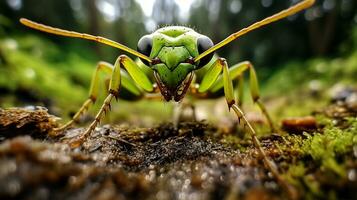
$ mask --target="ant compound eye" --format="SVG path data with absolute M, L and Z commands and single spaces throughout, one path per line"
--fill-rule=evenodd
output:
M 137 50 L 139 52 L 149 57 L 151 53 L 152 47 L 152 37 L 148 35 L 144 36 L 138 41 Z M 148 61 L 145 60 L 140 58 L 140 59 L 144 64 L 148 66 L 150 65 Z
M 203 36 L 197 39 L 197 45 L 199 54 L 200 54 L 212 47 L 214 45 L 211 39 L 205 36 Z M 208 63 L 209 63 L 212 58 L 214 53 L 211 53 L 201 59 L 198 66 L 200 68 L 204 66 Z

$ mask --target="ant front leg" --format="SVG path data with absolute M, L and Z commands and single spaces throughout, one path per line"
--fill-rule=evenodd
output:
M 249 80 L 250 92 L 253 102 L 256 103 L 265 117 L 268 123 L 271 130 L 271 132 L 277 132 L 277 130 L 265 106 L 260 99 L 259 85 L 258 82 L 256 73 L 253 65 L 249 61 L 246 61 L 242 62 L 232 66 L 229 70 L 229 78 L 232 80 L 238 79 L 238 84 L 237 91 L 238 95 L 237 103 L 238 101 L 238 106 L 241 107 L 243 99 L 243 95 L 244 91 L 243 92 L 244 74 L 242 74 L 248 70 L 249 70 Z M 219 76 L 217 81 L 214 83 L 209 91 L 210 92 L 214 93 L 223 88 L 223 75 Z
M 248 68 L 250 68 L 251 87 L 251 91 L 253 99 L 259 99 L 258 87 L 256 77 L 255 71 L 254 70 L 249 62 L 244 62 L 235 66 L 235 67 L 229 70 L 226 60 L 222 58 L 218 58 L 210 67 L 203 78 L 201 82 L 198 86 L 198 93 L 209 93 L 213 90 L 218 89 L 223 87 L 225 96 L 227 103 L 229 109 L 233 109 L 235 113 L 238 118 L 238 120 L 242 120 L 244 126 L 251 136 L 253 143 L 257 149 L 259 153 L 263 159 L 264 163 L 267 168 L 273 175 L 277 181 L 284 189 L 289 195 L 293 196 L 297 196 L 297 191 L 287 182 L 283 179 L 278 170 L 274 162 L 270 160 L 263 149 L 254 129 L 250 123 L 246 118 L 244 113 L 235 102 L 233 85 L 232 82 L 232 77 L 238 77 Z
M 70 142 L 70 146 L 74 148 L 80 146 L 91 133 L 99 123 L 104 114 L 110 109 L 110 104 L 113 98 L 118 99 L 120 87 L 125 87 L 130 92 L 138 96 L 144 96 L 141 90 L 137 86 L 143 89 L 147 92 L 153 92 L 153 85 L 149 79 L 146 75 L 139 67 L 135 62 L 125 55 L 120 55 L 113 66 L 109 64 L 101 65 L 105 70 L 111 73 L 111 77 L 109 85 L 108 94 L 103 103 L 94 120 L 84 132 L 76 139 Z M 94 77 L 92 81 L 91 93 L 95 98 L 98 94 L 98 83 L 99 79 L 95 71 Z M 125 68 L 127 72 L 130 76 L 132 80 L 123 73 L 122 68 Z

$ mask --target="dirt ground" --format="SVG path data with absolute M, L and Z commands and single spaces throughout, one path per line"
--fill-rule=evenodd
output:
M 163 199 L 285 199 L 289 198 L 265 168 L 259 155 L 249 139 L 242 140 L 235 136 L 227 136 L 214 126 L 203 122 L 182 122 L 176 128 L 171 124 L 161 124 L 151 128 L 137 128 L 125 126 L 106 125 L 100 126 L 80 148 L 72 149 L 65 143 L 82 132 L 84 128 L 70 129 L 64 133 L 64 137 L 53 137 L 52 129 L 57 126 L 56 117 L 48 114 L 45 108 L 35 107 L 33 108 L 22 108 L 0 109 L 0 199 Z M 278 144 L 288 142 L 280 135 L 275 134 L 260 138 L 267 155 L 273 159 L 284 172 L 288 171 L 288 165 L 301 157 L 294 150 L 282 152 L 277 148 Z M 332 187 L 337 199 L 356 199 L 352 192 L 357 190 L 357 179 L 345 179 L 341 182 L 331 183 L 329 177 L 323 177 L 321 188 Z M 297 187 L 301 199 L 308 197 L 317 197 L 323 199 L 327 196 L 307 196 L 306 187 Z M 355 171 L 357 164 L 354 156 L 346 155 L 353 165 L 349 168 Z M 317 167 L 309 167 L 309 174 L 321 173 Z

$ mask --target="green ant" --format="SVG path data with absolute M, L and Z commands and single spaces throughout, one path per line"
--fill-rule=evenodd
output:
M 111 76 L 108 94 L 94 120 L 85 131 L 76 140 L 69 142 L 72 147 L 79 147 L 96 127 L 104 114 L 109 109 L 112 98 L 119 98 L 120 89 L 124 88 L 137 98 L 146 98 L 145 93 L 160 93 L 166 101 L 173 100 L 177 102 L 184 98 L 187 92 L 194 97 L 201 98 L 210 98 L 219 91 L 223 89 L 229 110 L 233 109 L 237 116 L 244 124 L 251 136 L 254 144 L 262 157 L 266 166 L 282 186 L 293 196 L 292 188 L 281 177 L 274 163 L 269 160 L 261 146 L 254 130 L 235 100 L 232 80 L 237 80 L 242 83 L 243 73 L 248 70 L 250 74 L 250 91 L 254 102 L 258 105 L 265 116 L 271 128 L 274 129 L 272 121 L 260 99 L 257 77 L 253 65 L 248 61 L 239 63 L 229 68 L 224 58 L 218 58 L 210 65 L 214 52 L 224 46 L 243 35 L 251 31 L 263 26 L 287 17 L 308 8 L 314 4 L 315 0 L 304 0 L 299 3 L 274 15 L 268 17 L 232 34 L 225 39 L 215 45 L 208 37 L 200 34 L 189 28 L 181 26 L 170 26 L 161 28 L 150 34 L 144 36 L 138 41 L 137 51 L 116 42 L 102 37 L 55 28 L 40 24 L 23 18 L 19 21 L 28 27 L 53 34 L 96 41 L 125 51 L 139 58 L 146 65 L 152 69 L 156 84 L 154 84 L 135 62 L 126 55 L 119 56 L 114 65 L 104 62 L 99 62 L 93 76 L 90 89 L 90 96 L 75 115 L 72 120 L 56 130 L 58 132 L 62 131 L 70 126 L 88 109 L 90 105 L 95 103 L 99 90 L 99 73 L 103 71 Z M 207 68 L 206 74 L 199 78 L 195 71 L 203 67 Z M 242 96 L 242 90 L 238 88 L 238 96 Z M 202 82 L 196 83 L 196 79 Z

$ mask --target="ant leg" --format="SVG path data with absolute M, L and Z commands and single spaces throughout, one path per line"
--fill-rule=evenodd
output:
M 240 71 L 244 71 L 244 67 L 247 68 L 249 67 L 249 63 L 241 64 L 242 67 L 233 71 L 231 76 L 226 60 L 222 58 L 218 58 L 211 66 L 208 70 L 203 78 L 201 83 L 198 87 L 198 93 L 204 93 L 210 90 L 215 83 L 223 85 L 224 92 L 227 103 L 229 109 L 233 109 L 238 119 L 243 121 L 244 127 L 250 134 L 254 145 L 257 149 L 260 155 L 263 159 L 265 166 L 272 174 L 276 180 L 280 185 L 288 194 L 292 198 L 296 199 L 298 194 L 295 188 L 283 179 L 278 170 L 276 165 L 273 161 L 269 159 L 261 145 L 255 131 L 249 122 L 246 118 L 243 112 L 236 103 L 234 97 L 234 93 L 232 81 L 232 75 Z M 253 81 L 253 85 L 250 86 L 256 89 L 251 89 L 253 98 L 255 97 L 259 97 L 257 94 L 258 90 L 257 89 L 257 81 Z M 256 79 L 255 72 L 251 72 L 251 78 Z M 222 80 L 217 80 L 219 76 L 223 71 Z M 216 82 L 220 81 L 220 83 Z
M 142 94 L 142 91 L 132 82 L 134 82 L 141 88 L 148 92 L 153 92 L 153 86 L 149 79 L 146 75 L 139 67 L 135 62 L 125 55 L 120 55 L 116 61 L 111 73 L 111 81 L 110 79 L 108 94 L 96 116 L 94 120 L 84 132 L 75 140 L 70 142 L 70 146 L 73 148 L 80 146 L 85 140 L 92 132 L 97 126 L 105 113 L 110 110 L 110 104 L 112 99 L 114 98 L 118 99 L 119 95 L 119 90 L 121 86 L 126 87 L 130 91 L 135 93 Z M 133 80 L 134 81 L 129 81 L 120 70 L 124 67 L 128 73 Z
M 100 82 L 100 76 L 101 72 L 103 72 L 107 74 L 111 74 L 113 69 L 113 66 L 109 63 L 103 62 L 99 62 L 97 65 L 96 69 L 93 74 L 90 88 L 89 97 L 83 104 L 70 121 L 58 128 L 53 129 L 56 133 L 56 135 L 60 135 L 61 133 L 60 132 L 66 129 L 71 126 L 76 122 L 79 120 L 80 116 L 84 114 L 89 108 L 91 105 L 95 103 L 97 97 L 99 92 Z
M 260 97 L 259 86 L 256 74 L 254 67 L 249 61 L 245 61 L 237 64 L 229 68 L 229 78 L 232 80 L 238 79 L 238 89 L 237 87 L 238 98 L 236 101 L 238 102 L 238 106 L 241 107 L 242 103 L 243 93 L 243 73 L 248 70 L 249 70 L 250 91 L 253 102 L 256 103 L 265 117 L 267 121 L 272 132 L 277 132 L 277 130 L 264 104 L 261 102 Z M 224 87 L 223 80 L 223 75 L 219 76 L 217 81 L 214 83 L 212 87 L 209 91 L 213 93 L 216 92 Z

